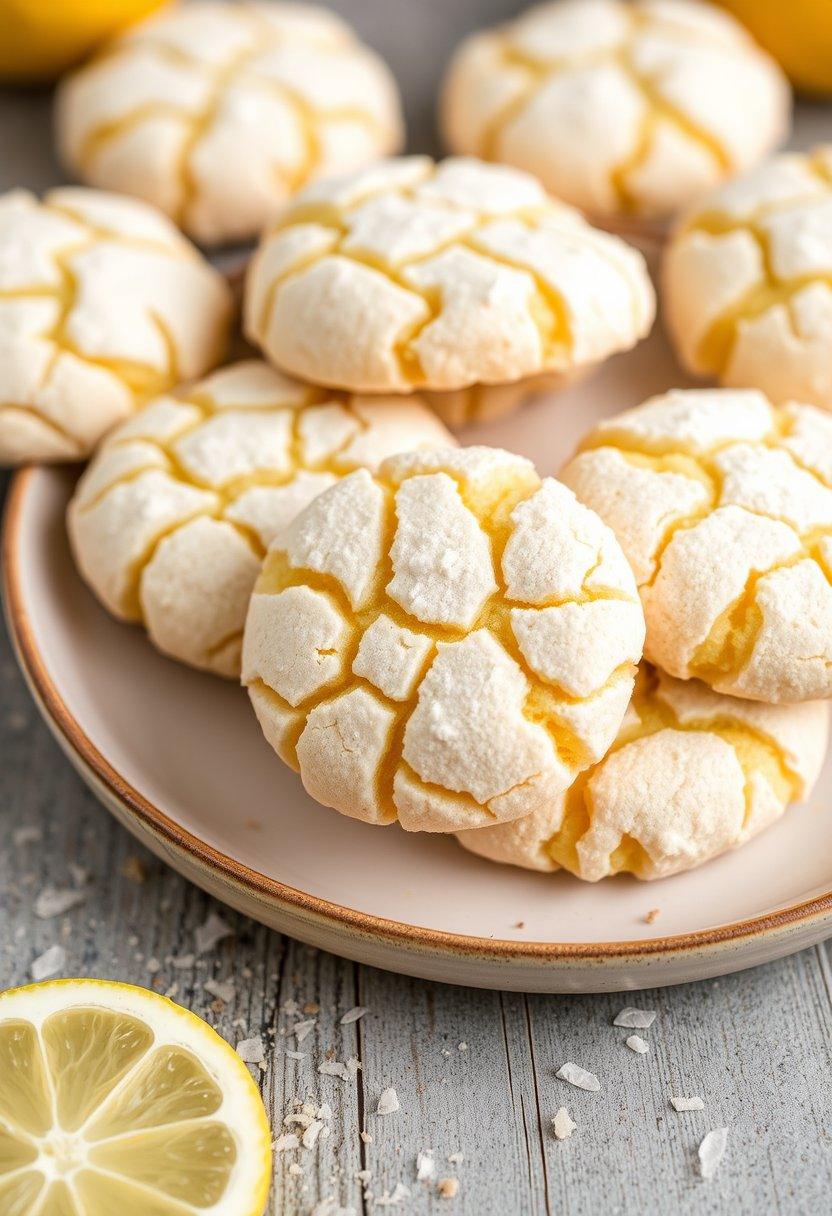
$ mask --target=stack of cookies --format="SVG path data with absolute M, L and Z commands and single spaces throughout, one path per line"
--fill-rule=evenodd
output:
M 832 416 L 832 150 L 783 156 L 756 167 L 787 131 L 790 99 L 781 72 L 732 18 L 696 0 L 556 0 L 463 44 L 448 70 L 440 112 L 451 159 L 404 156 L 397 93 L 385 66 L 328 12 L 286 4 L 198 2 L 140 25 L 61 86 L 56 123 L 64 161 L 91 186 L 0 199 L 0 366 L 7 369 L 0 415 L 0 454 L 8 461 L 91 458 L 67 514 L 77 568 L 110 613 L 144 626 L 152 643 L 175 660 L 243 682 L 267 742 L 321 804 L 366 823 L 454 834 L 466 849 L 501 862 L 596 880 L 625 871 L 649 880 L 691 868 L 745 842 L 810 792 L 825 756 L 832 680 Z M 672 391 L 601 422 L 555 480 L 505 449 L 461 446 L 449 428 L 510 413 L 532 395 L 549 394 L 554 428 L 558 386 L 637 344 L 652 328 L 656 299 L 644 257 L 621 233 L 666 238 L 662 277 L 667 321 L 682 367 L 726 386 Z M 261 356 L 218 368 L 232 324 L 229 288 L 175 225 L 205 244 L 261 236 L 245 277 L 242 326 Z

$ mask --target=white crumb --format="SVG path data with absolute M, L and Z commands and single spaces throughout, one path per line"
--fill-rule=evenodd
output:
M 372 1134 L 366 1131 L 360 1131 L 360 1138 L 364 1144 L 369 1144 L 373 1143 L 373 1138 Z
M 600 1082 L 596 1076 L 572 1062 L 566 1062 L 556 1073 L 557 1077 L 578 1088 L 597 1093 L 601 1088 Z
M 400 1105 L 397 1094 L 394 1088 L 388 1087 L 381 1094 L 378 1101 L 376 1114 L 383 1116 L 396 1112 L 400 1109 Z
M 697 1096 L 691 1097 L 670 1097 L 670 1103 L 677 1112 L 698 1111 L 704 1109 L 704 1103 L 701 1097 Z
M 298 1149 L 300 1146 L 300 1141 L 298 1137 L 295 1133 L 283 1133 L 274 1141 L 272 1147 L 275 1152 L 283 1152 Z
M 644 1039 L 637 1035 L 631 1035 L 626 1040 L 626 1045 L 634 1052 L 642 1055 L 647 1053 L 649 1049 L 648 1043 Z
M 32 962 L 30 969 L 31 978 L 35 982 L 39 982 L 55 975 L 64 969 L 66 961 L 66 952 L 63 946 L 53 945 Z
M 68 869 L 73 882 L 76 887 L 82 887 L 88 884 L 90 877 L 88 869 L 74 862 L 68 862 Z
M 399 1181 L 395 1185 L 392 1192 L 385 1190 L 383 1194 L 375 1199 L 374 1203 L 378 1206 L 396 1206 L 402 1203 L 405 1199 L 409 1198 L 411 1193 L 408 1187 Z
M 214 949 L 219 942 L 235 934 L 226 922 L 214 912 L 211 912 L 204 923 L 196 928 L 194 936 L 196 954 L 201 955 Z
M 265 1062 L 265 1051 L 262 1039 L 258 1038 L 250 1038 L 239 1042 L 236 1047 L 236 1051 L 240 1058 L 246 1063 L 259 1064 Z
M 287 1049 L 285 1053 L 287 1058 L 297 1061 L 301 1061 L 307 1059 L 307 1053 Z
M 299 1046 L 312 1031 L 316 1024 L 316 1019 L 312 1018 L 304 1021 L 297 1022 L 292 1028 L 291 1032 L 295 1037 L 297 1043 Z
M 633 1029 L 649 1029 L 657 1017 L 657 1012 L 629 1007 L 626 1007 L 617 1014 L 613 1022 L 615 1026 Z
M 447 1159 L 449 1163 L 456 1165 L 461 1164 L 464 1160 L 464 1155 L 462 1151 L 456 1151 L 448 1155 Z
M 34 908 L 36 916 L 41 919 L 49 919 L 63 915 L 75 907 L 85 902 L 87 895 L 84 891 L 69 888 L 59 889 L 48 886 L 41 891 L 36 900 Z
M 171 965 L 176 969 L 190 969 L 194 965 L 196 956 L 192 953 L 186 953 L 181 955 L 175 956 L 170 959 Z
M 432 1150 L 428 1149 L 424 1149 L 417 1152 L 416 1165 L 416 1180 L 421 1182 L 432 1180 L 435 1176 L 436 1168 Z
M 312 1121 L 308 1127 L 303 1131 L 302 1141 L 304 1148 L 312 1148 L 316 1142 L 320 1134 L 323 1127 L 322 1121 L 316 1119 Z
M 233 1001 L 236 993 L 236 985 L 231 981 L 222 981 L 210 979 L 203 983 L 204 990 L 210 995 L 222 1001 L 223 1003 L 228 1004 Z
M 161 963 L 156 957 L 152 957 L 147 960 L 146 969 L 150 975 L 156 975 L 161 969 Z
M 22 826 L 14 831 L 12 837 L 13 844 L 18 847 L 30 844 L 39 843 L 43 838 L 43 833 L 40 828 L 33 826 Z
M 726 1150 L 729 1130 L 726 1126 L 710 1130 L 699 1145 L 698 1153 L 700 1164 L 700 1172 L 702 1177 L 707 1179 L 713 1177 L 722 1161 Z
M 577 1125 L 573 1121 L 570 1116 L 566 1107 L 562 1107 L 558 1109 L 552 1121 L 553 1129 L 556 1138 L 560 1141 L 567 1139 L 571 1136 Z
M 356 1022 L 362 1018 L 368 1011 L 366 1007 L 355 1006 L 343 1014 L 340 1020 L 340 1025 L 347 1025 Z

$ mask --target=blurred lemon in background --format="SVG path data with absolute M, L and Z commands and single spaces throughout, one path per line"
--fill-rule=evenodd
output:
M 797 88 L 814 94 L 832 95 L 832 0 L 720 0 L 721 4 L 739 18 L 758 41 L 778 60 Z
M 39 83 L 52 79 L 83 58 L 105 39 L 161 6 L 164 0 L 0 0 L 0 83 Z

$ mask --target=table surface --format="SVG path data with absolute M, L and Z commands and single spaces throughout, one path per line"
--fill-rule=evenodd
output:
M 104 812 L 57 749 L 24 687 L 5 634 L 0 641 L 0 988 L 28 982 L 32 961 L 57 941 L 66 948 L 66 975 L 106 977 L 154 987 L 202 1015 L 230 1042 L 261 1036 L 271 1047 L 258 1079 L 276 1134 L 295 1097 L 331 1103 L 331 1135 L 309 1150 L 276 1156 L 271 1212 L 278 1216 L 306 1216 L 325 1200 L 320 1211 L 370 1213 L 402 1183 L 409 1191 L 395 1211 L 480 1216 L 534 1216 L 545 1213 L 828 1213 L 832 1204 L 832 955 L 825 945 L 765 967 L 713 981 L 627 996 L 543 997 L 453 988 L 379 972 L 306 947 L 222 908 L 144 851 Z M 432 97 L 449 49 L 464 31 L 519 7 L 510 0 L 343 0 L 337 5 L 394 66 L 406 99 L 413 148 L 433 150 Z M 48 95 L 0 94 L 0 188 L 23 184 L 39 190 L 62 179 L 50 152 Z M 629 1003 L 658 1011 L 645 1057 L 630 1052 L 611 1020 Z M 698 1177 L 696 1149 L 706 1130 L 730 1127 L 727 1157 L 714 1180 Z M 79 888 L 84 901 L 64 916 L 42 919 L 35 914 L 37 896 L 48 888 Z M 437 1178 L 458 1178 L 459 1192 L 450 1200 L 414 1177 L 416 1154 L 426 1148 L 434 1151 Z M 572 1089 L 554 1075 L 564 1060 L 575 1060 L 600 1076 L 600 1094 Z M 234 931 L 211 952 L 195 956 L 195 930 L 214 912 Z M 363 1065 L 353 1082 L 317 1074 L 320 1061 L 354 1055 Z M 297 1062 L 285 1054 L 298 1046 L 285 1031 L 308 1016 L 316 1019 Z M 568 1141 L 557 1142 L 550 1121 L 565 1104 L 578 1128 Z M 402 1109 L 383 1118 L 373 1114 L 380 1092 L 395 1086 Z M 705 1111 L 677 1114 L 668 1103 L 670 1095 L 701 1095 Z M 232 998 L 224 1003 L 205 988 L 207 980 L 234 982 Z M 356 1004 L 368 1008 L 362 1020 L 342 1027 L 339 1017 Z

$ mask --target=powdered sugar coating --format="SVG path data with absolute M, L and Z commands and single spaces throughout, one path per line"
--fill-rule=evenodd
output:
M 695 867 L 741 845 L 778 819 L 791 803 L 809 796 L 822 766 L 828 738 L 828 705 L 820 701 L 787 706 L 766 705 L 717 694 L 698 681 L 679 681 L 643 663 L 631 706 L 612 750 L 556 802 L 523 819 L 457 835 L 465 848 L 491 860 L 542 871 L 553 871 L 563 866 L 580 878 L 593 882 L 619 872 L 630 872 L 642 879 L 657 879 Z
M 783 73 L 730 15 L 695 0 L 560 0 L 532 7 L 511 23 L 471 35 L 456 53 L 445 81 L 441 110 L 443 133 L 450 150 L 512 165 L 535 174 L 553 194 L 597 217 L 665 218 L 731 174 L 752 166 L 778 144 L 789 126 L 790 94 Z
M 143 621 L 155 645 L 175 658 L 226 676 L 239 675 L 241 637 L 248 601 L 266 549 L 309 501 L 341 477 L 359 467 L 376 468 L 390 453 L 421 445 L 446 447 L 451 439 L 439 421 L 418 398 L 364 398 L 325 391 L 285 376 L 258 360 L 235 364 L 174 395 L 156 399 L 112 434 L 83 475 L 67 513 L 70 535 L 78 569 L 108 609 L 122 619 Z M 322 637 L 329 638 L 331 616 L 321 624 Z
M 643 641 L 643 617 L 631 572 L 611 532 L 565 488 L 551 479 L 541 481 L 527 460 L 493 448 L 418 451 L 388 458 L 375 477 L 363 470 L 346 477 L 311 503 L 271 549 L 252 597 L 243 642 L 243 677 L 266 737 L 315 798 L 343 813 L 376 824 L 398 819 L 407 830 L 446 831 L 519 818 L 553 802 L 581 770 L 606 752 L 624 715 Z
M 397 150 L 403 137 L 396 86 L 382 60 L 355 38 L 347 24 L 326 9 L 281 2 L 265 4 L 248 1 L 231 5 L 200 0 L 137 25 L 63 83 L 58 92 L 55 124 L 60 155 L 73 172 L 92 184 L 133 194 L 157 205 L 200 241 L 208 243 L 253 238 L 297 190 L 314 179 L 354 169 Z
M 49 192 L 40 203 L 30 192 L 15 189 L 0 198 L 0 464 L 15 464 L 33 460 L 74 460 L 88 455 L 102 436 L 152 393 L 165 391 L 181 379 L 201 375 L 223 357 L 231 315 L 231 298 L 227 284 L 161 214 L 145 204 L 92 190 L 66 187 Z
M 696 374 L 713 376 L 726 385 L 757 386 L 778 404 L 796 399 L 832 410 L 832 363 L 828 357 L 832 335 L 832 145 L 822 145 L 809 152 L 781 155 L 747 176 L 710 195 L 688 216 L 668 247 L 663 266 L 665 313 L 672 338 L 683 364 Z
M 564 481 L 614 529 L 636 574 L 647 621 L 646 657 L 679 678 L 699 677 L 719 692 L 776 703 L 832 696 L 832 419 L 812 406 L 793 403 L 775 408 L 757 390 L 716 390 L 674 391 L 600 423 L 562 473 Z
M 247 279 L 245 317 L 247 335 L 279 366 L 310 379 L 362 391 L 460 390 L 475 384 L 498 385 L 585 365 L 632 346 L 649 330 L 654 314 L 653 294 L 642 256 L 619 240 L 590 227 L 577 212 L 549 198 L 534 178 L 515 170 L 460 158 L 435 164 L 427 157 L 413 157 L 381 162 L 364 172 L 312 186 L 295 199 L 261 243 Z

